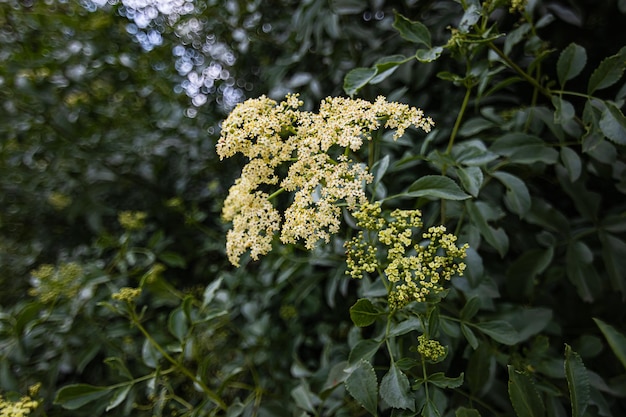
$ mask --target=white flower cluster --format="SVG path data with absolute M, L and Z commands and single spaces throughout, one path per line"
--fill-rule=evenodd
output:
M 288 95 L 283 102 L 278 103 L 264 96 L 246 101 L 238 105 L 223 123 L 217 151 L 222 159 L 240 153 L 249 160 L 226 198 L 222 214 L 225 221 L 232 221 L 233 225 L 227 236 L 227 253 L 232 264 L 238 265 L 242 255 L 248 250 L 253 260 L 270 251 L 274 236 L 279 232 L 282 243 L 295 243 L 302 240 L 310 250 L 321 240 L 329 242 L 330 236 L 339 230 L 342 205 L 350 211 L 367 202 L 363 185 L 373 180 L 366 167 L 347 157 L 350 151 L 358 151 L 366 140 L 371 140 L 372 131 L 385 127 L 395 130 L 394 138 L 402 136 L 408 127 L 414 126 L 429 132 L 433 124 L 432 119 L 424 117 L 422 111 L 404 104 L 387 102 L 382 96 L 373 103 L 361 99 L 329 98 L 323 100 L 317 113 L 298 110 L 303 104 L 296 95 Z M 294 193 L 290 204 L 282 213 L 273 205 L 273 197 L 282 192 Z

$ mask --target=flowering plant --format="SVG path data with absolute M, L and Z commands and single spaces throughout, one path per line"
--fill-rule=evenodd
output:
M 391 365 L 383 380 L 384 386 L 394 386 L 381 392 L 388 404 L 395 408 L 415 410 L 415 402 L 408 389 L 408 378 L 396 364 L 400 354 L 395 346 L 396 338 L 389 330 L 394 323 L 394 314 L 403 308 L 419 320 L 412 329 L 421 332 L 416 350 L 421 357 L 425 397 L 429 396 L 426 363 L 438 363 L 446 357 L 446 350 L 435 338 L 438 331 L 427 324 L 429 317 L 436 315 L 437 304 L 447 293 L 443 283 L 464 272 L 467 244 L 456 246 L 457 237 L 449 233 L 444 226 L 433 226 L 418 234 L 424 226 L 420 210 L 395 208 L 382 210 L 391 201 L 369 201 L 365 187 L 374 181 L 370 166 L 359 162 L 359 153 L 366 142 L 375 146 L 372 133 L 384 127 L 394 129 L 393 139 L 399 139 L 410 126 L 429 132 L 434 124 L 421 110 L 380 97 L 372 103 L 360 99 L 328 98 L 321 102 L 318 114 L 298 110 L 303 104 L 296 95 L 290 95 L 280 104 L 265 97 L 249 100 L 238 105 L 224 122 L 217 150 L 222 159 L 241 152 L 248 160 L 224 202 L 223 218 L 234 223 L 227 235 L 227 253 L 232 265 L 239 266 L 242 254 L 249 250 L 253 261 L 270 251 L 276 234 L 279 230 L 282 244 L 295 244 L 302 240 L 310 251 L 321 241 L 327 243 L 340 231 L 342 211 L 352 218 L 358 234 L 345 242 L 347 274 L 353 278 L 378 277 L 386 292 L 387 308 L 376 307 L 369 298 L 360 299 L 350 310 L 355 326 L 364 327 L 373 324 L 376 316 L 386 316 L 386 331 L 382 339 L 373 342 L 377 348 L 369 351 L 371 357 L 385 341 Z M 370 381 L 375 374 L 368 356 L 352 357 L 352 364 L 346 364 L 343 379 L 350 394 L 374 415 L 376 408 L 358 382 L 365 372 Z M 292 193 L 282 213 L 273 203 L 284 192 Z M 377 171 L 379 179 L 385 172 Z

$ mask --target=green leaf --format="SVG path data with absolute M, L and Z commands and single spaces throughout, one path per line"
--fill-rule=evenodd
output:
M 374 77 L 377 73 L 377 68 L 355 68 L 348 72 L 345 77 L 343 87 L 345 93 L 351 97 L 359 91 L 363 87 L 369 83 Z
M 573 122 L 576 115 L 574 106 L 568 101 L 558 96 L 553 96 L 552 99 L 553 106 L 555 107 L 554 119 L 554 123 L 560 125 L 565 126 L 569 123 Z
M 412 197 L 426 197 L 443 199 L 448 200 L 462 200 L 470 198 L 469 194 L 464 193 L 454 181 L 448 177 L 437 175 L 429 175 L 422 177 L 409 186 L 408 191 L 405 195 Z
M 626 118 L 619 108 L 614 104 L 610 102 L 605 102 L 606 106 L 605 110 L 602 112 L 602 116 L 599 123 L 600 128 L 602 132 L 607 138 L 616 143 L 622 145 L 626 145 Z
M 203 295 L 202 307 L 204 308 L 212 302 L 218 289 L 220 288 L 222 281 L 222 277 L 219 277 L 209 284 L 205 289 Z
M 443 389 L 448 388 L 456 388 L 460 387 L 463 383 L 464 379 L 464 374 L 462 373 L 457 377 L 454 378 L 446 377 L 443 372 L 438 372 L 428 376 L 428 381 L 438 387 Z
M 380 386 L 380 396 L 390 407 L 401 409 L 408 409 L 415 412 L 415 401 L 410 395 L 410 385 L 407 376 L 393 363 L 388 371 L 382 378 Z
M 489 336 L 496 341 L 503 344 L 511 346 L 517 343 L 519 339 L 519 333 L 509 323 L 501 320 L 493 320 L 495 321 L 490 321 L 473 324 L 473 326 Z
M 417 60 L 423 63 L 428 63 L 436 60 L 440 57 L 442 52 L 443 52 L 443 48 L 439 46 L 428 49 L 420 49 L 417 51 L 415 56 Z
M 515 299 L 530 298 L 537 283 L 535 282 L 537 275 L 543 272 L 548 266 L 552 260 L 555 252 L 551 246 L 550 248 L 537 248 L 526 251 L 510 264 L 506 272 L 506 287 L 510 295 Z
M 531 206 L 531 200 L 529 191 L 525 184 L 522 180 L 515 176 L 505 172 L 499 171 L 493 173 L 492 176 L 499 180 L 507 189 L 505 197 L 505 201 L 511 210 L 512 211 L 522 217 L 527 213 Z
M 348 362 L 351 365 L 357 364 L 362 360 L 367 360 L 371 359 L 378 350 L 380 348 L 381 342 L 376 341 L 371 339 L 360 340 L 360 341 L 354 345 L 350 352 Z
M 319 400 L 310 390 L 310 389 L 306 383 L 302 383 L 292 390 L 291 393 L 292 398 L 294 399 L 297 406 L 315 415 L 315 407 L 314 403 L 320 402 Z
M 143 343 L 142 350 L 142 355 L 143 363 L 147 366 L 151 368 L 157 368 L 160 359 L 162 355 L 150 342 L 147 338 Z
M 464 321 L 468 321 L 472 319 L 479 310 L 481 305 L 480 298 L 475 296 L 468 300 L 460 312 L 460 318 Z
M 461 330 L 465 338 L 474 350 L 478 348 L 479 344 L 479 342 L 476 336 L 472 330 L 467 324 L 463 323 L 461 325 Z
M 380 58 L 375 62 L 374 66 L 377 70 L 379 74 L 380 73 L 396 67 L 407 62 L 412 58 L 408 58 L 403 55 L 392 55 Z
M 482 8 L 478 2 L 469 2 L 471 3 L 464 12 L 464 14 L 461 19 L 458 25 L 459 30 L 463 33 L 467 33 L 473 25 L 479 21 L 481 17 Z
M 548 164 L 552 164 L 556 162 L 558 158 L 558 152 L 554 149 L 550 147 L 540 138 L 536 136 L 523 133 L 509 133 L 497 139 L 491 146 L 489 150 L 499 155 L 508 157 L 511 162 L 522 164 L 530 164 L 538 162 L 542 162 Z
M 124 386 L 117 388 L 114 393 L 105 410 L 107 412 L 121 404 L 127 397 L 132 387 L 132 383 Z
M 395 18 L 392 25 L 394 29 L 396 29 L 404 39 L 414 43 L 423 44 L 430 48 L 431 46 L 431 35 L 428 28 L 422 23 L 410 20 L 395 11 Z
M 566 168 L 571 182 L 575 182 L 580 176 L 582 172 L 582 162 L 580 157 L 577 152 L 572 149 L 565 146 L 561 148 L 560 155 L 561 160 Z
M 373 185 L 375 186 L 380 182 L 387 171 L 389 166 L 390 160 L 390 155 L 387 154 L 382 158 L 376 162 L 372 168 L 371 172 L 374 177 Z
M 166 251 L 159 254 L 157 257 L 167 265 L 171 267 L 184 268 L 186 267 L 186 261 L 179 253 L 168 251 Z
M 542 400 L 534 385 L 533 381 L 525 374 L 517 371 L 510 365 L 508 365 L 509 380 L 508 385 L 508 392 L 514 409 L 518 417 L 543 417 L 545 414 L 545 408 Z
M 495 229 L 490 226 L 485 218 L 478 205 L 472 201 L 467 201 L 466 205 L 472 224 L 478 228 L 481 234 L 490 245 L 497 250 L 502 258 L 508 251 L 509 241 L 505 231 L 501 228 Z
M 479 411 L 475 409 L 471 409 L 463 407 L 459 407 L 455 412 L 455 417 L 481 417 Z
M 171 312 L 168 319 L 168 328 L 171 334 L 177 338 L 179 342 L 183 342 L 185 339 L 189 330 L 189 325 L 186 314 L 182 307 L 179 307 Z
M 461 183 L 466 191 L 470 193 L 473 197 L 477 197 L 480 191 L 484 178 L 483 173 L 481 168 L 474 166 L 465 167 L 459 168 L 457 172 Z
M 72 385 L 69 385 L 62 388 L 57 392 L 54 403 L 60 405 L 66 409 L 73 410 L 77 409 L 88 403 L 95 401 L 111 393 L 112 389 L 111 387 L 94 386 L 87 384 L 76 384 Z
M 118 371 L 120 375 L 130 380 L 134 378 L 131 373 L 128 369 L 123 361 L 118 357 L 107 357 L 103 362 L 112 369 Z
M 586 51 L 583 47 L 571 42 L 561 53 L 557 62 L 557 74 L 561 87 L 563 87 L 567 81 L 579 75 L 586 65 L 587 57 Z
M 365 327 L 370 325 L 374 323 L 379 315 L 382 313 L 380 309 L 376 308 L 369 299 L 362 298 L 357 301 L 349 310 L 351 318 L 354 324 L 358 327 Z
M 597 280 L 597 274 L 595 274 L 591 264 L 593 260 L 593 254 L 587 245 L 580 241 L 574 241 L 569 244 L 566 253 L 566 270 L 569 280 L 576 287 L 578 294 L 583 301 L 590 302 L 594 301 L 594 287 Z
M 422 416 L 425 417 L 441 417 L 441 414 L 435 402 L 432 398 L 429 398 L 426 403 L 422 411 Z
M 626 370 L 626 336 L 618 331 L 612 326 L 608 324 L 597 318 L 592 318 L 601 331 L 607 341 L 613 352 L 620 361 Z
M 371 364 L 367 361 L 361 360 L 356 368 L 352 372 L 345 382 L 346 389 L 354 399 L 370 413 L 376 416 L 377 414 L 378 396 L 378 384 L 376 374 Z
M 401 65 L 411 60 L 413 58 L 407 58 L 402 55 L 393 55 L 385 57 L 379 59 L 375 62 L 374 67 L 377 71 L 376 75 L 368 82 L 371 84 L 376 84 L 381 82 L 395 72 L 396 69 Z
M 593 72 L 589 80 L 588 87 L 588 94 L 592 94 L 597 90 L 606 88 L 611 86 L 618 82 L 622 76 L 626 67 L 626 61 L 625 57 L 626 53 L 626 47 L 620 50 L 617 54 L 604 59 Z
M 332 11 L 337 14 L 340 15 L 361 14 L 366 7 L 361 0 L 332 0 L 330 4 Z
M 589 390 L 590 383 L 588 374 L 581 358 L 570 346 L 566 344 L 565 353 L 565 373 L 568 385 L 572 410 L 572 417 L 582 417 L 585 413 L 589 400 L 590 395 Z
M 487 343 L 481 343 L 475 351 L 470 354 L 466 374 L 467 383 L 471 393 L 481 396 L 488 392 L 491 388 L 495 380 L 496 363 L 495 352 L 493 348 Z
M 622 297 L 626 297 L 626 274 L 623 272 L 626 271 L 626 242 L 608 233 L 602 231 L 598 233 L 602 247 L 602 254 L 606 269 L 614 289 L 622 293 Z

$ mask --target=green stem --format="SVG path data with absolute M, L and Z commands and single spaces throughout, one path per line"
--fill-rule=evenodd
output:
M 462 121 L 470 100 L 472 88 L 471 86 L 467 86 L 465 95 L 460 109 L 456 119 L 451 133 L 446 151 L 446 155 L 449 155 L 451 152 L 457 135 Z M 444 224 L 446 219 L 445 212 L 446 208 L 446 204 L 445 200 L 441 200 L 440 207 L 440 211 L 441 223 Z M 447 166 L 444 162 L 442 169 L 442 175 L 446 176 Z
M 271 194 L 268 198 L 268 200 L 271 200 L 284 192 L 285 190 L 284 188 L 280 188 L 280 189 Z
M 471 96 L 471 92 L 472 88 L 468 86 L 460 109 L 458 114 L 452 131 L 450 137 L 446 151 L 446 154 L 450 154 L 457 134 L 460 127 L 461 122 L 468 105 Z
M 209 399 L 215 403 L 221 410 L 227 410 L 227 406 L 218 395 L 204 384 L 204 382 L 199 379 L 187 368 L 181 363 L 170 356 L 159 343 L 154 340 L 148 331 L 140 323 L 135 311 L 134 307 L 130 306 L 131 319 L 133 323 L 140 331 L 153 347 L 168 361 L 181 372 L 199 386 Z
M 525 80 L 532 85 L 541 93 L 548 98 L 552 97 L 551 91 L 543 86 L 520 67 L 513 61 L 501 50 L 492 42 L 489 42 L 487 45 L 511 68 L 521 76 Z

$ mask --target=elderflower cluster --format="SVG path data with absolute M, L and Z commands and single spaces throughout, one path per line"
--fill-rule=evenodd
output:
M 29 396 L 23 396 L 17 400 L 13 401 L 9 399 L 5 399 L 1 394 L 0 396 L 0 417 L 24 417 L 29 415 L 29 414 L 37 409 L 39 405 L 39 401 L 33 399 Z
M 117 292 L 112 294 L 112 299 L 120 301 L 125 302 L 130 304 L 135 302 L 135 301 L 141 294 L 141 288 L 123 287 Z
M 437 341 L 433 339 L 429 339 L 423 334 L 418 337 L 418 343 L 417 350 L 420 355 L 425 359 L 432 362 L 438 362 L 443 359 L 446 355 L 446 348 Z
M 282 243 L 293 244 L 303 241 L 307 249 L 312 249 L 320 241 L 330 242 L 330 237 L 340 229 L 342 206 L 352 211 L 367 202 L 363 185 L 374 180 L 366 167 L 348 157 L 350 151 L 358 151 L 366 140 L 371 140 L 371 132 L 384 127 L 394 130 L 394 138 L 401 137 L 410 125 L 429 132 L 434 122 L 420 110 L 398 103 L 390 103 L 382 96 L 372 103 L 364 100 L 332 97 L 323 100 L 317 113 L 298 110 L 303 104 L 296 95 L 288 95 L 281 104 L 264 96 L 239 103 L 223 123 L 217 151 L 222 159 L 240 153 L 248 159 L 240 176 L 230 189 L 222 210 L 224 220 L 232 222 L 232 228 L 227 235 L 227 254 L 231 263 L 237 266 L 243 253 L 249 252 L 253 260 L 270 251 L 274 237 L 279 233 Z M 282 191 L 292 194 L 289 204 L 281 213 L 272 203 Z
M 123 211 L 118 214 L 118 221 L 123 228 L 128 231 L 137 230 L 142 230 L 145 226 L 145 220 L 147 216 L 147 213 L 140 211 Z
M 511 13 L 519 12 L 522 13 L 525 11 L 527 4 L 527 0 L 511 0 L 509 11 Z
M 84 275 L 82 266 L 74 262 L 60 264 L 58 267 L 49 264 L 45 264 L 30 272 L 33 279 L 33 287 L 29 291 L 30 295 L 38 298 L 43 303 L 49 303 L 55 301 L 58 297 L 72 298 L 76 296 L 80 290 L 82 284 L 81 279 Z
M 457 274 L 462 275 L 466 265 L 459 260 L 466 257 L 467 244 L 457 247 L 456 243 L 457 237 L 446 232 L 445 226 L 432 227 L 420 235 L 423 243 L 415 243 L 417 232 L 423 225 L 420 210 L 393 210 L 387 218 L 382 217 L 379 204 L 365 204 L 360 211 L 353 213 L 358 226 L 365 229 L 345 244 L 347 258 L 348 274 L 354 278 L 360 278 L 366 273 L 375 272 L 377 264 L 376 248 L 372 242 L 377 239 L 386 249 L 384 274 L 391 285 L 388 300 L 391 310 L 399 309 L 414 301 L 421 302 L 444 291 L 443 284 Z

